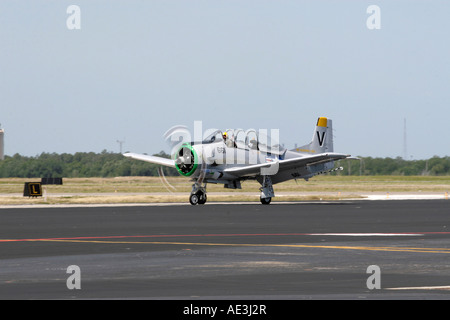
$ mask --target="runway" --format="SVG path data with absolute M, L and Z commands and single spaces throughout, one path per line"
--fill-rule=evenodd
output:
M 305 203 L 274 203 L 268 206 L 257 204 L 219 204 L 209 203 L 203 206 L 180 205 L 105 207 L 33 208 L 0 209 L 0 299 L 149 299 L 230 300 L 368 299 L 450 299 L 450 221 L 448 200 L 404 200 L 400 201 L 352 201 Z M 68 266 L 79 266 L 79 289 L 68 289 Z M 380 289 L 369 287 L 370 277 L 376 275 Z M 373 275 L 369 266 L 377 266 L 380 272 Z

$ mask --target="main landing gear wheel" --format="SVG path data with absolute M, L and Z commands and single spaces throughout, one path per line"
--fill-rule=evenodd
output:
M 261 191 L 260 200 L 263 205 L 267 205 L 270 204 L 271 200 L 275 195 L 273 189 L 271 178 L 269 175 L 265 175 L 264 174 L 263 179 L 261 182 L 261 186 L 260 191 Z

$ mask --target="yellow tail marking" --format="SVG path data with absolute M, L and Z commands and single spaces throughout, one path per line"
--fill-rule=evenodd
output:
M 317 126 L 323 127 L 327 127 L 327 118 L 325 117 L 320 117 L 319 119 L 318 117 Z

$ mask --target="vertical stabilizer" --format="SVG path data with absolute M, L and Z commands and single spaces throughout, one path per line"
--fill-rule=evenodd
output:
M 325 117 L 319 117 L 313 135 L 312 140 L 309 144 L 299 147 L 293 150 L 294 151 L 302 153 L 314 154 L 330 152 L 334 151 L 333 145 L 332 124 L 332 120 Z

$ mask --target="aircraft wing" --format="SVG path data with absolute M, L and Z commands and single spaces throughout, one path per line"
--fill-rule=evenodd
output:
M 125 153 L 124 156 L 127 157 L 152 163 L 171 167 L 175 168 L 175 164 L 174 160 L 160 157 L 141 154 L 131 153 Z
M 347 158 L 351 155 L 336 153 L 323 153 L 321 154 L 293 158 L 278 161 L 279 169 L 278 167 L 278 172 L 304 166 L 313 165 Z M 244 166 L 239 166 L 225 169 L 224 172 L 233 175 L 237 177 L 246 176 L 259 175 L 262 168 L 268 168 L 275 164 L 273 161 L 272 162 L 260 164 Z

